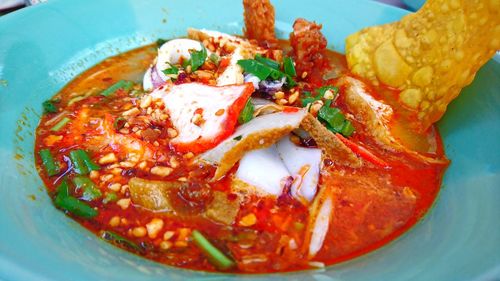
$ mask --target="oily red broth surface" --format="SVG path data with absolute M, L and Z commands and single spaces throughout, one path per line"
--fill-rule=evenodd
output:
M 233 225 L 225 225 L 207 218 L 203 213 L 218 192 L 226 193 L 228 200 L 240 200 L 231 190 L 228 176 L 219 181 L 210 182 L 215 168 L 191 164 L 193 155 L 178 153 L 168 145 L 168 129 L 172 126 L 166 117 L 160 115 L 153 121 L 137 121 L 125 127 L 116 126 L 119 115 L 140 103 L 140 99 L 119 91 L 111 97 L 103 97 L 96 94 L 122 79 L 139 82 L 156 53 L 156 47 L 146 46 L 108 59 L 81 74 L 54 97 L 60 107 L 57 113 L 43 115 L 36 133 L 35 155 L 42 149 L 48 148 L 65 173 L 49 178 L 42 167 L 41 159 L 37 158 L 37 167 L 50 195 L 55 198 L 57 188 L 65 178 L 69 182 L 75 177 L 68 155 L 69 151 L 81 148 L 87 151 L 96 164 L 104 156 L 115 150 L 119 160 L 125 158 L 133 148 L 134 153 L 147 153 L 151 160 L 147 164 L 116 162 L 100 165 L 101 169 L 88 175 L 101 191 L 103 199 L 112 193 L 116 198 L 107 203 L 100 200 L 87 202 L 99 212 L 93 219 L 85 219 L 69 214 L 87 229 L 99 235 L 106 231 L 112 231 L 131 241 L 138 249 L 122 243 L 116 245 L 145 257 L 165 264 L 194 269 L 212 271 L 217 270 L 193 242 L 190 233 L 194 230 L 200 231 L 217 247 L 236 261 L 238 265 L 229 271 L 259 273 L 305 269 L 311 267 L 302 251 L 308 214 L 308 208 L 290 198 L 262 198 L 252 194 L 237 203 L 241 205 Z M 354 258 L 384 245 L 405 232 L 425 214 L 436 198 L 446 165 L 424 163 L 400 153 L 388 151 L 360 131 L 351 136 L 351 141 L 362 143 L 377 156 L 386 160 L 392 169 L 370 166 L 355 169 L 338 165 L 326 159 L 319 183 L 332 189 L 334 194 L 334 207 L 333 218 L 323 247 L 313 260 L 329 265 Z M 170 197 L 176 211 L 174 215 L 144 209 L 130 201 L 130 192 L 127 188 L 128 181 L 134 177 L 153 180 L 177 180 L 185 182 L 185 186 L 171 190 Z M 177 167 L 165 178 L 146 172 L 153 166 L 173 166 Z M 339 71 L 345 71 L 345 58 L 340 54 L 329 52 L 330 63 Z M 69 117 L 71 121 L 57 132 L 50 130 L 59 119 L 58 113 Z M 148 231 L 158 220 L 162 221 L 161 230 L 150 236 Z M 438 133 L 435 133 L 438 154 L 444 154 Z M 74 197 L 82 196 L 82 190 L 73 190 Z M 87 97 L 80 100 L 74 98 L 88 92 Z M 388 89 L 376 89 L 382 93 Z M 341 99 L 339 107 L 344 110 Z

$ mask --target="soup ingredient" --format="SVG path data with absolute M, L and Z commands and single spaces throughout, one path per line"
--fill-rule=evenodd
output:
M 67 117 L 64 117 L 50 129 L 52 132 L 56 132 L 62 129 L 67 123 L 71 121 L 72 120 Z
M 57 194 L 54 200 L 54 204 L 58 207 L 75 215 L 79 217 L 86 218 L 92 218 L 98 215 L 98 211 L 93 208 L 89 205 L 81 201 L 74 197 L 69 194 L 69 186 L 66 180 L 63 180 L 62 182 L 56 190 Z
M 56 175 L 60 173 L 60 168 L 59 164 L 55 161 L 53 156 L 49 149 L 43 149 L 39 151 L 39 155 L 42 161 L 42 164 L 45 169 L 46 172 L 49 177 L 52 176 Z
M 143 207 L 144 208 L 155 211 L 172 211 L 173 209 L 170 202 L 169 195 L 169 189 L 180 187 L 182 184 L 181 182 L 165 181 L 157 181 L 138 178 L 135 177 L 130 179 L 128 183 L 130 192 L 130 196 L 133 203 Z
M 286 180 L 291 176 L 279 155 L 274 144 L 272 146 L 247 152 L 239 162 L 238 169 L 234 177 L 237 182 L 233 183 L 232 188 L 249 192 L 255 192 L 262 196 L 278 196 L 282 193 Z
M 129 249 L 133 250 L 137 252 L 141 252 L 142 248 L 137 245 L 137 244 L 122 236 L 114 232 L 110 231 L 102 231 L 100 236 L 105 240 L 109 241 L 114 244 L 121 246 L 123 246 Z
M 155 98 L 161 98 L 170 117 L 172 124 L 179 134 L 169 142 L 179 151 L 197 153 L 202 152 L 214 147 L 220 142 L 233 133 L 238 117 L 245 106 L 253 90 L 253 85 L 249 83 L 242 85 L 224 86 L 218 87 L 205 85 L 200 83 L 186 83 L 157 89 L 151 95 Z
M 192 233 L 192 237 L 193 241 L 204 253 L 207 257 L 210 262 L 220 270 L 227 270 L 235 266 L 235 262 L 228 257 L 222 252 L 213 245 L 208 239 L 204 237 L 202 233 L 195 229 Z
M 238 118 L 238 122 L 239 124 L 243 124 L 248 122 L 253 118 L 254 108 L 251 99 L 248 99 L 248 100 L 245 106 L 241 112 L 239 117 Z
M 88 154 L 84 150 L 80 149 L 76 150 L 74 150 L 70 152 L 69 156 L 71 160 L 71 162 L 73 166 L 73 170 L 78 174 L 82 175 L 86 175 L 90 173 L 90 171 L 96 171 L 100 169 L 99 165 L 95 164 L 90 158 Z
M 58 111 L 54 100 L 47 100 L 43 102 L 42 105 L 45 114 L 46 113 L 54 113 Z
M 76 190 L 83 190 L 83 195 L 82 199 L 86 201 L 92 201 L 97 199 L 101 197 L 102 195 L 101 191 L 99 189 L 90 178 L 83 176 L 77 176 L 73 178 L 73 182 L 76 188 Z
M 107 97 L 112 95 L 118 91 L 122 91 L 126 93 L 127 93 L 130 91 L 134 84 L 133 82 L 124 80 L 120 80 L 102 92 L 101 91 L 101 95 Z
M 322 247 L 325 240 L 333 213 L 333 198 L 330 187 L 324 186 L 320 186 L 320 192 L 309 209 L 309 218 L 306 233 L 306 237 L 305 239 L 308 251 L 309 258 L 314 257 Z
M 332 132 L 319 122 L 319 120 L 309 113 L 302 122 L 301 126 L 314 140 L 318 147 L 322 150 L 325 155 L 324 157 L 343 165 L 347 165 L 356 168 L 361 167 L 362 163 L 355 153 L 350 149 L 339 139 L 337 135 Z
M 293 23 L 293 31 L 290 35 L 290 43 L 293 49 L 293 54 L 296 64 L 297 73 L 304 78 L 306 77 L 308 73 L 311 73 L 314 67 L 320 68 L 324 62 L 324 55 L 323 53 L 326 49 L 327 42 L 321 31 L 322 25 L 299 18 Z
M 321 150 L 316 148 L 307 148 L 298 146 L 291 141 L 289 136 L 284 136 L 276 145 L 277 150 L 286 167 L 293 177 L 294 181 L 291 187 L 291 195 L 303 203 L 310 203 L 316 194 L 317 186 L 319 182 L 321 161 L 322 159 Z
M 405 109 L 408 116 L 405 120 L 412 124 L 414 129 L 424 132 L 443 115 L 448 105 L 460 92 L 462 88 L 471 83 L 476 73 L 500 48 L 500 6 L 497 2 L 484 0 L 476 1 L 458 0 L 460 1 L 430 0 L 418 11 L 403 17 L 400 21 L 385 25 L 366 28 L 349 36 L 346 41 L 346 55 L 348 64 L 352 72 L 369 80 L 376 85 L 384 84 L 401 90 L 396 101 Z
M 354 128 L 350 121 L 345 118 L 339 108 L 331 107 L 331 100 L 328 100 L 320 109 L 318 112 L 318 119 L 325 122 L 326 126 L 330 131 L 341 134 L 348 137 L 354 132 Z
M 244 18 L 245 24 L 244 33 L 246 38 L 253 39 L 260 41 L 274 42 L 276 39 L 274 27 L 275 25 L 275 12 L 273 7 L 269 0 L 243 0 L 244 12 Z
M 283 136 L 288 134 L 294 129 L 300 126 L 301 121 L 306 115 L 305 109 L 288 112 L 280 112 L 259 116 L 244 124 L 237 128 L 234 133 L 212 149 L 200 155 L 200 159 L 217 166 L 214 179 L 219 179 L 227 173 L 234 164 L 238 161 L 249 151 L 270 146 L 279 140 Z
M 156 61 L 146 72 L 143 79 L 143 88 L 148 91 L 150 91 L 163 85 L 173 78 L 169 75 L 165 74 L 164 70 L 171 69 L 175 65 L 184 62 L 185 66 L 190 65 L 192 71 L 194 71 L 200 67 L 211 53 L 205 49 L 200 42 L 189 39 L 182 38 L 166 41 L 158 50 Z
M 205 214 L 207 217 L 214 221 L 229 225 L 233 224 L 238 213 L 240 209 L 240 205 L 241 201 L 238 195 L 232 194 L 227 194 L 224 192 L 218 191 L 213 192 L 213 199 L 207 207 Z M 229 198 L 230 196 L 235 198 Z

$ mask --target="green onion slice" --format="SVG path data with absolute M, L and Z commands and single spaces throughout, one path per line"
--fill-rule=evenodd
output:
M 89 173 L 90 171 L 95 170 L 99 170 L 100 166 L 96 164 L 91 160 L 89 156 L 84 150 L 78 149 L 79 150 L 74 150 L 70 152 L 70 159 L 73 165 L 73 168 L 76 173 L 81 175 L 85 175 Z
M 207 239 L 199 231 L 195 230 L 192 233 L 192 238 L 194 242 L 203 252 L 207 257 L 210 262 L 216 267 L 221 270 L 227 270 L 235 266 L 235 262 L 228 257 L 222 252 L 218 249 Z
M 102 197 L 102 194 L 100 190 L 94 183 L 90 178 L 82 176 L 77 176 L 73 178 L 73 182 L 77 190 L 81 190 L 83 191 L 83 195 L 82 199 L 86 201 L 92 201 Z
M 69 195 L 69 187 L 65 179 L 57 189 L 57 194 L 54 200 L 54 203 L 57 207 L 75 215 L 84 218 L 92 218 L 98 215 L 98 211 L 93 208 L 89 205 Z
M 50 131 L 55 132 L 56 132 L 62 129 L 67 123 L 71 121 L 72 120 L 67 117 L 65 117 L 63 118 L 51 128 L 50 127 Z
M 53 176 L 59 174 L 60 170 L 60 166 L 59 165 L 54 159 L 49 149 L 43 149 L 38 152 L 42 161 L 42 165 L 43 165 L 48 176 Z
M 280 70 L 280 65 L 278 62 L 268 58 L 261 56 L 263 55 L 258 54 L 255 56 L 255 60 L 267 66 L 276 70 Z
M 292 77 L 296 76 L 296 72 L 295 68 L 294 63 L 291 57 L 285 57 L 283 60 L 283 65 L 284 73 L 289 76 Z
M 119 246 L 123 246 L 136 251 L 138 252 L 142 252 L 142 248 L 137 245 L 137 244 L 122 236 L 114 232 L 110 231 L 102 231 L 100 234 L 101 238 L 107 241 L 109 241 Z
M 251 102 L 251 98 L 249 98 L 246 103 L 238 118 L 238 122 L 239 124 L 243 124 L 248 122 L 253 118 L 254 108 L 253 104 Z
M 47 100 L 43 102 L 42 105 L 45 114 L 46 113 L 54 113 L 58 111 L 56 106 L 55 105 L 53 100 Z
M 243 68 L 244 72 L 250 73 L 254 75 L 260 79 L 260 80 L 264 80 L 270 75 L 273 70 L 273 69 L 268 67 L 261 63 L 255 60 L 250 59 L 246 59 L 244 60 L 240 60 L 236 63 L 239 65 Z
M 133 83 L 132 81 L 120 80 L 105 90 L 101 92 L 101 95 L 107 97 L 113 94 L 119 90 L 121 89 L 122 90 L 128 93 L 132 88 L 133 87 Z

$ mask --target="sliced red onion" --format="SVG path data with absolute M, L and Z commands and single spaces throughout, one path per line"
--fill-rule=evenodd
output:
M 282 89 L 283 86 L 286 80 L 286 79 L 284 76 L 282 79 L 278 80 L 271 80 L 273 81 L 264 80 L 259 82 L 259 89 L 261 92 L 272 93 L 276 92 Z
M 170 78 L 164 75 L 162 76 L 158 71 L 156 65 L 152 65 L 146 72 L 143 79 L 143 88 L 148 91 L 150 91 L 165 84 L 167 80 L 171 79 Z
M 154 88 L 160 87 L 160 86 L 164 85 L 167 80 L 169 80 L 171 79 L 167 76 L 161 75 L 158 70 L 156 66 L 157 65 L 153 65 L 151 69 L 151 79 L 153 87 Z M 164 77 L 168 78 L 166 79 L 162 78 Z
M 253 74 L 247 73 L 248 74 L 244 74 L 244 82 L 250 82 L 254 85 L 254 89 L 257 90 L 259 89 L 259 83 L 261 80 Z

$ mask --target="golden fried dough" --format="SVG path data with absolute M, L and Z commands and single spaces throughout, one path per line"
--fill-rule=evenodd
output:
M 490 59 L 500 47 L 500 0 L 428 0 L 426 4 L 416 13 L 405 16 L 399 22 L 367 28 L 349 36 L 346 41 L 346 54 L 349 67 L 352 72 L 372 81 L 375 85 L 384 84 L 400 90 L 397 102 L 408 112 L 408 118 L 413 128 L 423 132 L 444 114 L 448 104 L 457 96 L 462 88 L 471 83 L 478 69 Z
M 266 41 L 268 42 L 272 42 L 276 40 L 275 32 L 274 28 L 275 22 L 275 15 L 274 8 L 269 0 L 243 0 L 244 12 L 244 20 L 245 24 L 244 33 L 245 37 L 249 39 L 254 39 L 260 42 Z
M 293 52 L 295 59 L 297 71 L 300 76 L 305 72 L 310 73 L 314 67 L 320 67 L 324 60 L 323 56 L 323 52 L 326 48 L 327 42 L 321 31 L 322 25 L 319 25 L 314 22 L 310 22 L 304 19 L 300 18 L 294 22 L 293 31 L 290 35 L 290 43 L 293 49 Z

